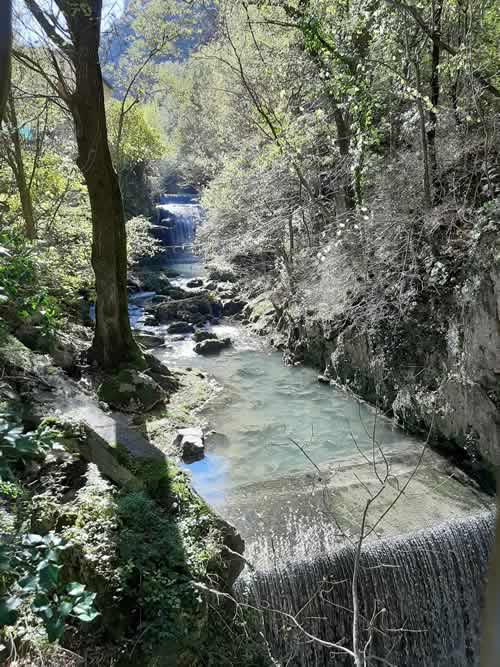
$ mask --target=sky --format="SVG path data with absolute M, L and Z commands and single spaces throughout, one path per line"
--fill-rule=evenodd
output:
M 31 44 L 35 43 L 39 43 L 43 41 L 41 29 L 25 7 L 24 0 L 14 0 L 15 31 L 18 38 Z M 103 0 L 102 27 L 102 31 L 106 31 L 112 23 L 114 19 L 123 13 L 127 0 Z M 54 14 L 57 15 L 58 11 L 53 0 L 38 0 L 38 3 L 42 9 L 48 10 L 52 9 Z

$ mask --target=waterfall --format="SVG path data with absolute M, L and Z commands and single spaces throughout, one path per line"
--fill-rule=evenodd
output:
M 201 212 L 200 207 L 193 195 L 163 194 L 160 198 L 160 202 L 157 206 L 157 223 L 156 234 L 163 243 L 168 254 L 178 254 L 190 249 L 195 237 L 197 227 L 201 218 Z
M 403 536 L 383 538 L 363 544 L 358 585 L 360 609 L 361 648 L 370 638 L 367 628 L 372 625 L 367 666 L 392 665 L 400 667 L 466 667 L 479 664 L 479 627 L 482 593 L 487 569 L 488 555 L 494 532 L 494 517 L 490 512 L 465 518 L 455 519 Z M 266 570 L 259 570 L 238 584 L 237 596 L 258 608 L 279 610 L 294 615 L 305 630 L 316 637 L 352 648 L 352 599 L 351 590 L 355 548 L 350 545 L 305 561 L 282 564 Z M 338 651 L 311 641 L 284 616 L 265 610 L 262 614 L 263 630 L 273 655 L 282 666 L 319 667 L 326 665 L 353 665 L 353 659 Z

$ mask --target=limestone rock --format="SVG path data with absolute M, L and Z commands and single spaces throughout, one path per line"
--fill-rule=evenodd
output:
M 174 445 L 179 451 L 182 458 L 185 463 L 191 463 L 203 458 L 205 449 L 204 438 L 203 432 L 201 428 L 194 427 L 190 428 L 184 428 L 178 430 L 174 441 Z
M 168 366 L 151 353 L 146 353 L 144 357 L 148 365 L 147 373 L 169 394 L 179 389 L 179 382 L 177 376 L 170 370 Z
M 165 291 L 167 296 L 174 300 L 184 299 L 191 296 L 189 292 L 177 286 L 174 286 Z
M 99 386 L 97 390 L 97 394 L 99 398 L 111 407 L 124 412 L 136 412 L 149 411 L 164 399 L 165 395 L 163 390 L 157 382 L 147 375 L 134 369 L 122 369 L 117 373 L 105 379 Z
M 186 323 L 188 322 L 179 321 L 178 322 L 174 322 L 168 326 L 167 332 L 170 334 L 184 334 L 193 333 L 195 330 L 192 324 Z
M 199 330 L 194 333 L 193 337 L 194 341 L 198 343 L 207 340 L 215 340 L 217 339 L 217 335 L 215 333 L 204 330 Z
M 134 294 L 142 291 L 142 285 L 140 280 L 138 276 L 131 275 L 129 274 L 127 281 L 127 288 L 128 294 Z
M 145 291 L 152 291 L 160 294 L 164 294 L 168 289 L 172 287 L 169 279 L 165 273 L 161 272 L 148 272 L 143 275 L 142 280 L 142 289 Z
M 238 291 L 237 286 L 228 282 L 224 282 L 217 284 L 216 290 L 219 295 L 221 299 L 229 299 L 237 296 Z
M 188 298 L 177 300 L 161 304 L 156 309 L 156 318 L 158 323 L 166 323 L 173 320 L 181 320 L 187 322 L 191 322 L 204 321 L 208 316 L 212 314 L 212 305 L 206 294 L 192 296 Z
M 142 346 L 147 349 L 151 349 L 163 346 L 165 341 L 164 337 L 146 333 L 134 331 L 134 336 L 135 340 Z
M 203 285 L 203 280 L 199 278 L 195 278 L 190 280 L 185 285 L 189 288 L 193 288 L 202 287 Z
M 244 300 L 237 298 L 223 301 L 222 305 L 223 309 L 223 314 L 226 316 L 230 316 L 235 315 L 241 313 L 246 305 L 246 303 Z
M 204 355 L 213 355 L 218 354 L 224 349 L 231 346 L 231 338 L 225 338 L 223 339 L 208 339 L 198 343 L 195 345 L 194 350 L 197 354 Z

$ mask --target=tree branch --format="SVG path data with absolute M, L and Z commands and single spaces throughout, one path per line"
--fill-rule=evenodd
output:
M 40 7 L 35 0 L 24 0 L 26 5 L 37 21 L 45 33 L 51 40 L 55 44 L 64 52 L 70 55 L 73 53 L 73 49 L 71 45 L 62 38 L 58 33 L 55 25 L 47 17 L 44 11 Z

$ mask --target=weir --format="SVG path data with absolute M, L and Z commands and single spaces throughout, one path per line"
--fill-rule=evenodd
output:
M 364 544 L 361 555 L 358 581 L 360 646 L 367 649 L 367 665 L 392 665 L 400 667 L 470 667 L 479 664 L 480 610 L 490 547 L 493 538 L 494 520 L 492 513 L 481 513 L 476 515 L 452 520 L 401 537 L 390 537 Z M 263 631 L 273 655 L 283 666 L 320 667 L 326 665 L 353 665 L 353 659 L 340 650 L 313 641 L 280 611 L 292 615 L 308 633 L 324 641 L 339 644 L 352 650 L 353 600 L 351 590 L 356 545 L 349 545 L 338 550 L 301 561 L 283 563 L 268 569 L 261 569 L 239 583 L 237 593 L 240 599 L 262 610 Z

